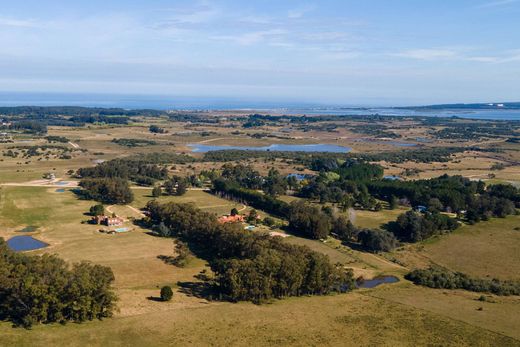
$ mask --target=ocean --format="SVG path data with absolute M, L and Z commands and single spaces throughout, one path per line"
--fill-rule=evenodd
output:
M 386 107 L 329 106 L 282 101 L 265 101 L 212 97 L 182 97 L 143 95 L 99 94 L 36 93 L 8 92 L 0 92 L 0 106 L 75 106 L 135 109 L 182 110 L 243 110 L 262 113 L 295 115 L 299 114 L 312 115 L 371 115 L 400 116 L 457 117 L 475 119 L 504 120 L 520 120 L 520 110 L 495 109 L 409 109 Z

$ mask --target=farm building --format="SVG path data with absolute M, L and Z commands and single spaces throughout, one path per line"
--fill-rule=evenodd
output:
M 218 218 L 219 223 L 225 224 L 226 223 L 244 222 L 244 216 L 240 215 L 236 214 L 238 215 L 228 215 L 222 216 Z
M 92 218 L 93 223 L 96 224 L 102 224 L 110 227 L 111 226 L 119 226 L 123 224 L 124 220 L 120 217 L 114 216 L 116 217 L 110 217 L 102 215 L 100 216 L 96 216 Z

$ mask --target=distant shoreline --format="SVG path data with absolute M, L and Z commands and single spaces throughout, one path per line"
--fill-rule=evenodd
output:
M 520 120 L 520 103 L 494 103 L 430 105 L 405 107 L 401 106 L 333 106 L 282 101 L 265 102 L 213 97 L 202 97 L 198 98 L 182 97 L 104 94 L 34 93 L 0 92 L 0 107 L 35 106 L 47 107 L 52 106 L 72 106 L 135 109 L 174 110 L 182 111 L 241 112 L 255 112 L 279 115 L 327 115 L 392 116 L 455 117 L 480 120 Z

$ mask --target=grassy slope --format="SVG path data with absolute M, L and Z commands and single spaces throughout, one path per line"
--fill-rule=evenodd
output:
M 234 304 L 214 304 L 199 308 L 152 312 L 145 315 L 111 319 L 101 322 L 94 322 L 78 325 L 44 327 L 39 326 L 30 331 L 9 328 L 6 324 L 0 325 L 3 345 L 10 346 L 60 345 L 75 346 L 93 345 L 98 346 L 126 346 L 179 345 L 212 346 L 226 345 L 235 346 L 251 345 L 258 346 L 276 345 L 321 346 L 331 345 L 358 346 L 378 345 L 395 346 L 439 345 L 450 346 L 464 345 L 479 346 L 519 346 L 518 341 L 435 314 L 422 310 L 359 294 L 336 296 L 288 299 L 269 305 L 256 306 L 248 303 Z

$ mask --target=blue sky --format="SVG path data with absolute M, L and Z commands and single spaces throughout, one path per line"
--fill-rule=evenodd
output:
M 520 0 L 414 0 L 270 1 L 196 1 L 134 0 L 44 1 L 3 1 L 0 13 L 0 91 L 145 94 L 158 95 L 242 98 L 253 100 L 315 102 L 354 105 L 369 104 L 373 105 L 520 100 Z

